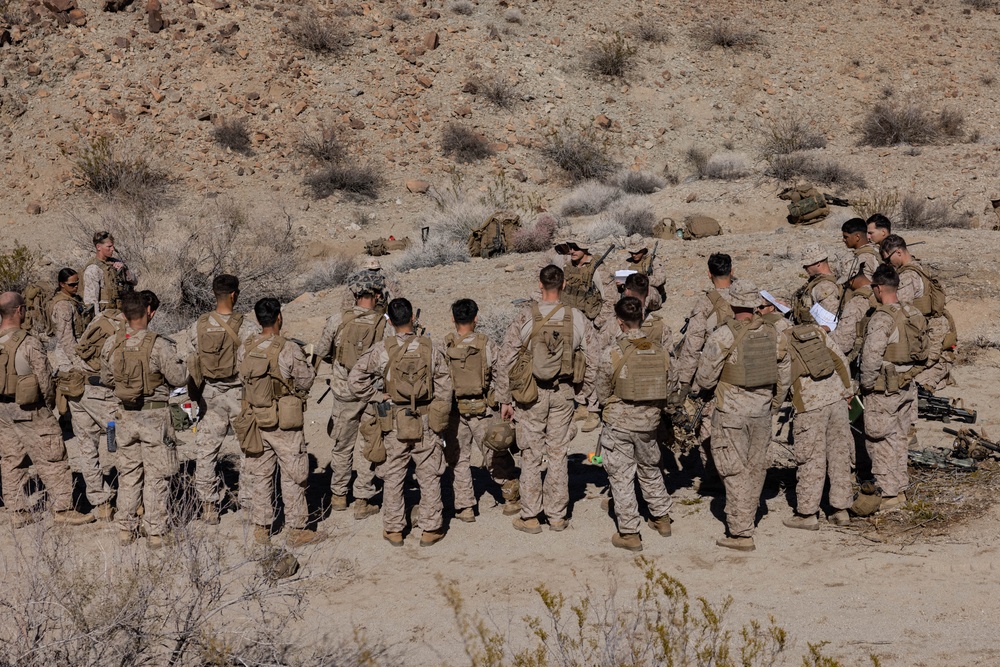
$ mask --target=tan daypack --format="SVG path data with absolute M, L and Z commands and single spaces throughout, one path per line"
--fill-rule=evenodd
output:
M 558 304 L 546 315 L 542 316 L 538 303 L 536 302 L 531 305 L 533 323 L 531 332 L 521 347 L 509 374 L 510 387 L 512 399 L 520 403 L 531 403 L 538 399 L 537 381 L 550 381 L 560 376 L 575 375 L 574 357 L 572 348 L 573 334 L 572 310 L 563 304 Z M 561 310 L 564 314 L 561 322 L 551 322 L 552 317 Z M 568 347 L 564 341 L 569 341 Z
M 812 224 L 819 221 L 829 214 L 830 210 L 825 195 L 812 186 L 804 183 L 791 188 L 787 188 L 778 195 L 779 198 L 788 201 L 788 221 L 792 224 Z
M 465 416 L 479 416 L 485 414 L 489 406 L 494 402 L 490 395 L 491 373 L 487 357 L 487 337 L 481 333 L 476 333 L 471 341 L 465 342 L 455 333 L 450 333 L 446 338 L 446 353 L 459 413 Z
M 511 250 L 514 236 L 520 228 L 520 217 L 515 213 L 497 211 L 485 223 L 471 232 L 467 245 L 470 256 L 488 258 L 507 253 Z
M 115 386 L 114 393 L 127 409 L 137 409 L 143 406 L 144 400 L 152 395 L 155 389 L 165 383 L 162 374 L 151 370 L 151 354 L 157 334 L 147 331 L 139 346 L 127 347 L 126 342 L 129 338 L 122 327 L 117 333 L 110 355 Z
M 923 315 L 929 319 L 944 316 L 946 301 L 945 293 L 938 280 L 921 267 L 914 264 L 907 264 L 899 268 L 899 274 L 909 271 L 917 273 L 921 278 L 923 285 L 923 295 L 913 300 L 912 305 Z
M 31 406 L 39 402 L 42 398 L 38 381 L 32 370 L 23 375 L 17 374 L 16 363 L 16 352 L 28 335 L 27 331 L 21 329 L 13 332 L 5 343 L 0 348 L 0 370 L 2 374 L 0 381 L 0 396 L 11 399 L 18 405 L 24 407 Z
M 50 303 L 52 296 L 49 290 L 38 284 L 30 284 L 25 289 L 22 295 L 25 307 L 25 315 L 21 328 L 37 336 L 47 337 L 53 334 L 50 317 Z
M 778 377 L 778 371 L 776 351 L 777 335 L 775 327 L 758 318 L 746 322 L 731 319 L 725 323 L 731 330 L 734 336 L 734 342 L 723 366 L 721 381 L 746 389 L 752 389 L 776 384 Z
M 926 319 L 915 307 L 898 304 L 886 304 L 879 307 L 877 311 L 886 312 L 893 318 L 894 324 L 899 334 L 897 342 L 888 345 L 883 356 L 885 362 L 902 365 L 919 364 L 927 361 L 929 349 L 929 339 Z
M 360 315 L 352 309 L 344 312 L 342 321 L 334 336 L 335 346 L 335 361 L 349 370 L 353 368 L 359 358 L 373 346 L 375 342 L 383 338 L 386 322 L 385 318 L 377 311 L 370 311 Z
M 252 409 L 254 416 L 259 427 L 266 429 L 279 426 L 278 403 L 280 399 L 293 393 L 289 388 L 289 384 L 281 375 L 278 360 L 279 355 L 285 344 L 285 339 L 279 335 L 269 338 L 262 336 L 248 342 L 243 360 L 239 365 L 238 373 L 243 385 L 243 402 Z M 262 349 L 261 344 L 267 340 L 271 341 L 268 347 Z
M 684 240 L 689 240 L 709 237 L 723 234 L 720 223 L 716 219 L 706 216 L 698 215 L 688 217 L 685 221 L 683 236 Z
M 115 335 L 124 323 L 116 317 L 121 313 L 113 309 L 108 309 L 98 315 L 85 331 L 75 348 L 77 354 L 87 365 L 94 372 L 101 370 L 101 353 L 108 338 Z
M 241 314 L 231 314 L 228 320 L 216 313 L 206 313 L 199 318 L 196 328 L 198 351 L 197 365 L 203 378 L 221 380 L 234 377 L 237 371 L 236 364 L 237 351 L 241 343 L 238 333 L 245 317 Z
M 669 368 L 669 357 L 666 351 L 658 344 L 644 337 L 643 338 L 619 340 L 616 348 L 612 349 L 614 391 L 614 395 L 623 401 L 638 402 L 665 401 L 667 397 L 667 375 Z
M 432 355 L 432 342 L 425 336 L 418 336 L 416 349 L 409 349 L 413 342 L 413 338 L 408 338 L 401 344 L 396 339 L 384 342 L 389 359 L 386 376 L 386 391 L 395 405 L 409 405 L 412 410 L 416 410 L 417 405 L 429 403 L 433 398 Z

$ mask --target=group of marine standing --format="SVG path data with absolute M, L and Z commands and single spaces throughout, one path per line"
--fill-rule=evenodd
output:
M 199 407 L 194 478 L 203 523 L 218 524 L 226 503 L 218 467 L 220 449 L 231 427 L 242 447 L 238 505 L 248 513 L 257 543 L 269 543 L 275 524 L 277 476 L 288 546 L 316 543 L 326 536 L 311 527 L 306 495 L 310 469 L 303 429 L 307 397 L 322 361 L 330 364 L 331 511 L 352 510 L 359 521 L 381 512 L 384 540 L 401 547 L 408 529 L 404 490 L 411 461 L 421 497 L 410 524 L 421 531 L 420 546 L 433 545 L 445 536 L 442 476 L 451 467 L 455 520 L 474 523 L 479 508 L 471 469 L 472 449 L 479 449 L 504 512 L 521 532 L 562 531 L 569 525 L 568 447 L 577 430 L 602 429 L 597 443 L 612 495 L 607 505 L 616 523 L 612 545 L 632 551 L 642 550 L 636 481 L 647 508 L 646 525 L 661 537 L 671 535 L 671 500 L 663 478 L 666 434 L 692 403 L 700 405 L 694 431 L 703 466 L 699 491 L 724 488 L 727 533 L 718 546 L 753 551 L 753 530 L 766 474 L 773 417 L 788 400 L 794 412 L 792 434 L 797 470 L 795 513 L 784 525 L 816 531 L 827 478 L 829 522 L 836 525 L 905 503 L 908 446 L 917 412 L 917 384 L 934 390 L 947 383 L 958 337 L 940 285 L 912 256 L 885 216 L 845 221 L 841 237 L 855 258 L 837 277 L 825 252 L 812 245 L 801 254 L 808 280 L 787 306 L 734 270 L 729 255 L 713 253 L 708 262 L 710 288 L 697 299 L 677 342 L 659 312 L 665 298 L 665 262 L 640 243 L 609 267 L 578 239 L 559 243 L 538 275 L 538 291 L 519 309 L 499 345 L 477 329 L 479 306 L 469 298 L 451 304 L 454 331 L 437 341 L 422 332 L 412 306 L 374 259 L 350 277 L 342 310 L 328 319 L 311 363 L 299 341 L 283 337 L 281 304 L 271 297 L 257 301 L 252 318 L 234 310 L 240 293 L 237 276 L 217 275 L 211 284 L 218 306 L 189 326 L 185 356 L 170 339 L 148 329 L 160 303 L 154 293 L 134 290 L 136 278 L 114 255 L 114 239 L 105 231 L 94 235 L 95 255 L 82 274 L 63 268 L 48 310 L 55 346 L 53 375 L 45 344 L 26 330 L 26 303 L 18 293 L 0 294 L 0 455 L 4 503 L 17 527 L 40 519 L 28 496 L 28 465 L 34 464 L 57 522 L 73 524 L 117 520 L 123 545 L 144 535 L 153 549 L 170 539 L 170 479 L 180 470 L 169 404 L 171 388 L 186 386 Z M 71 419 L 91 513 L 76 512 L 62 429 L 53 410 Z M 98 450 L 104 440 L 114 449 L 117 489 L 103 474 Z M 862 434 L 871 474 L 856 461 L 853 430 Z M 857 469 L 862 492 L 855 498 L 851 468 Z M 851 404 L 864 408 L 852 425 Z M 376 478 L 381 479 L 381 508 L 376 502 Z

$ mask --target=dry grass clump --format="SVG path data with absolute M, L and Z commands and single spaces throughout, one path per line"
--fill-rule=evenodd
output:
M 861 194 L 857 200 L 852 200 L 851 206 L 863 219 L 867 219 L 876 214 L 884 215 L 892 220 L 896 219 L 900 203 L 900 196 L 897 190 L 879 189 L 872 189 Z
M 327 198 L 336 192 L 341 192 L 353 199 L 376 199 L 384 182 L 381 171 L 371 165 L 352 163 L 331 164 L 307 176 L 304 182 L 310 189 L 314 198 L 319 199 Z
M 659 23 L 662 19 L 655 17 L 649 17 L 639 22 L 632 31 L 637 38 L 644 42 L 656 44 L 666 44 L 670 39 L 670 32 Z
M 882 101 L 875 104 L 865 116 L 860 127 L 862 145 L 877 146 L 890 146 L 900 144 L 922 145 L 932 143 L 944 137 L 953 138 L 961 136 L 964 123 L 964 114 L 958 109 L 946 107 L 936 116 L 919 103 L 891 103 L 887 101 Z
M 981 11 L 993 10 L 997 8 L 997 0 L 962 0 L 963 4 L 968 5 L 974 9 Z
M 624 194 L 620 188 L 597 181 L 590 180 L 580 183 L 566 196 L 559 206 L 560 215 L 569 217 L 576 216 L 594 215 L 603 211 L 613 202 L 620 198 Z
M 212 129 L 211 135 L 215 143 L 231 151 L 247 155 L 251 153 L 251 140 L 248 123 L 246 118 L 224 120 Z
M 345 254 L 338 254 L 316 264 L 304 279 L 303 287 L 306 291 L 313 292 L 329 289 L 346 284 L 348 278 L 357 268 L 357 262 L 355 257 Z
M 141 151 L 132 151 L 130 156 L 120 155 L 109 136 L 100 135 L 85 143 L 73 160 L 73 172 L 88 188 L 102 195 L 125 199 L 140 205 L 145 209 L 150 211 L 158 205 L 168 182 L 167 175 L 153 167 Z
M 522 23 L 523 18 L 523 14 L 519 9 L 515 8 L 511 8 L 506 10 L 504 14 L 504 20 L 509 23 L 518 24 Z
M 613 37 L 595 42 L 584 54 L 584 63 L 586 70 L 594 74 L 622 78 L 633 70 L 637 63 L 637 48 L 629 43 L 621 33 L 616 32 Z
M 629 194 L 641 194 L 646 195 L 655 193 L 667 185 L 667 179 L 657 174 L 646 171 L 638 171 L 631 169 L 623 169 L 616 174 L 608 181 Z
M 465 242 L 453 241 L 443 238 L 432 237 L 426 244 L 411 247 L 402 254 L 395 264 L 396 271 L 406 272 L 418 269 L 442 266 L 468 261 L 468 249 Z
M 714 19 L 706 25 L 694 31 L 693 36 L 707 48 L 717 46 L 726 49 L 747 49 L 755 47 L 761 43 L 760 34 L 757 30 L 730 19 Z
M 449 5 L 449 10 L 453 13 L 467 16 L 472 15 L 475 11 L 475 5 L 468 0 L 453 0 Z
M 589 129 L 582 132 L 576 132 L 568 127 L 565 127 L 549 136 L 546 145 L 541 148 L 542 155 L 558 165 L 574 182 L 592 179 L 601 179 L 612 173 L 618 166 L 608 155 L 606 142 L 598 140 L 593 130 Z
M 909 194 L 904 197 L 900 206 L 898 223 L 901 228 L 912 229 L 971 228 L 973 221 L 973 214 L 967 211 L 959 212 L 946 202 L 937 200 L 932 200 L 913 194 Z
M 494 155 L 495 152 L 486 138 L 466 126 L 456 123 L 450 123 L 444 126 L 442 134 L 442 147 L 444 154 L 452 156 L 456 161 L 466 163 L 473 162 Z
M 315 134 L 303 134 L 298 144 L 299 150 L 306 155 L 311 157 L 321 163 L 338 163 L 344 160 L 347 154 L 345 144 L 336 128 L 325 124 L 320 126 Z
M 636 234 L 646 237 L 653 235 L 653 231 L 658 221 L 653 206 L 645 197 L 638 195 L 628 195 L 615 202 L 607 212 L 607 218 L 614 223 L 620 225 L 625 230 L 625 234 L 629 236 Z
M 477 91 L 483 98 L 496 107 L 505 110 L 513 107 L 519 98 L 516 81 L 507 77 L 498 76 L 477 83 Z
M 695 167 L 698 177 L 719 180 L 735 180 L 748 175 L 751 171 L 749 159 L 744 154 L 730 151 L 713 152 L 703 147 L 693 146 L 686 151 L 687 160 Z
M 614 239 L 629 235 L 627 231 L 622 223 L 607 216 L 603 216 L 588 225 L 582 230 L 582 237 L 587 239 L 591 244 L 595 244 L 609 238 Z
M 502 344 L 506 332 L 517 313 L 517 309 L 513 304 L 506 303 L 486 309 L 481 308 L 478 318 L 477 331 L 482 332 L 498 345 Z
M 788 181 L 801 179 L 826 185 L 837 185 L 846 188 L 862 188 L 866 186 L 865 178 L 860 173 L 845 167 L 835 160 L 807 152 L 799 152 L 775 156 L 770 162 L 766 174 L 780 180 Z
M 343 26 L 343 21 L 332 18 L 321 13 L 314 8 L 306 8 L 292 16 L 286 26 L 287 31 L 297 45 L 312 52 L 323 55 L 338 55 L 345 51 L 349 38 Z
M 551 248 L 558 225 L 558 220 L 548 212 L 539 215 L 531 225 L 524 226 L 515 233 L 511 243 L 513 252 L 518 253 L 541 252 Z
M 805 150 L 825 148 L 827 144 L 825 135 L 812 127 L 806 120 L 797 116 L 790 116 L 773 121 L 770 125 L 764 141 L 762 152 L 766 156 L 787 154 Z

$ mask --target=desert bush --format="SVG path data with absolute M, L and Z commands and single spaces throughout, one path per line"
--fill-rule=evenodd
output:
M 395 267 L 398 272 L 407 272 L 417 269 L 448 265 L 461 262 L 467 262 L 469 258 L 466 242 L 453 241 L 443 238 L 432 237 L 425 244 L 413 246 L 404 252 L 397 261 Z
M 623 196 L 622 190 L 617 187 L 597 181 L 584 181 L 576 186 L 563 200 L 559 205 L 559 213 L 563 216 L 575 216 L 594 215 L 603 211 L 613 202 Z
M 615 238 L 629 235 L 627 231 L 622 223 L 605 215 L 598 219 L 583 228 L 581 236 L 593 244 L 609 238 Z
M 498 306 L 484 309 L 480 303 L 481 310 L 478 318 L 477 331 L 482 332 L 496 344 L 501 345 L 506 332 L 517 313 L 517 309 L 513 304 L 505 303 Z
M 306 291 L 313 292 L 329 289 L 346 284 L 348 278 L 357 268 L 357 262 L 354 256 L 339 254 L 318 262 L 307 275 L 302 286 Z
M 141 151 L 133 151 L 131 157 L 124 157 L 119 155 L 109 136 L 99 135 L 85 144 L 73 160 L 73 170 L 75 175 L 82 180 L 87 187 L 100 194 L 129 200 L 141 205 L 148 210 L 154 209 L 159 203 L 168 181 L 167 175 L 152 166 Z
M 37 261 L 36 255 L 24 245 L 16 242 L 14 246 L 9 252 L 0 253 L 0 293 L 10 291 L 21 292 L 34 280 Z
M 895 104 L 884 101 L 876 103 L 863 119 L 860 129 L 862 145 L 877 146 L 889 146 L 903 143 L 919 145 L 934 142 L 941 133 L 940 123 L 922 105 L 915 103 L 903 103 Z
M 963 131 L 965 115 L 960 109 L 952 107 L 945 107 L 940 112 L 938 118 L 938 125 L 940 133 L 947 137 L 956 138 L 961 136 Z
M 453 0 L 449 5 L 449 10 L 455 14 L 464 15 L 472 15 L 475 11 L 475 5 L 468 0 Z
M 847 188 L 862 188 L 866 186 L 866 182 L 863 176 L 859 173 L 843 166 L 834 160 L 806 152 L 793 153 L 777 155 L 772 158 L 767 169 L 766 174 L 775 178 L 788 181 L 801 178 L 810 181 L 828 185 L 837 185 Z
M 509 8 L 504 14 L 504 20 L 509 23 L 519 24 L 522 22 L 523 18 L 522 12 L 516 8 Z
M 247 154 L 251 153 L 251 140 L 248 123 L 244 117 L 238 119 L 224 120 L 211 131 L 212 137 L 216 144 L 238 153 Z
M 430 227 L 432 237 L 442 239 L 451 242 L 466 243 L 471 232 L 485 223 L 496 209 L 477 201 L 461 199 L 456 201 L 450 201 L 425 219 L 426 226 Z
M 706 47 L 718 46 L 727 49 L 744 49 L 756 47 L 761 42 L 759 31 L 729 19 L 716 19 L 694 31 L 693 36 Z
M 708 161 L 712 156 L 713 152 L 709 149 L 705 147 L 696 145 L 692 145 L 685 150 L 684 157 L 695 169 L 697 174 L 702 177 Z
M 329 165 L 307 176 L 304 182 L 316 199 L 324 199 L 339 191 L 354 199 L 376 199 L 384 182 L 381 172 L 373 166 L 351 162 L 343 162 Z
M 346 48 L 348 37 L 343 27 L 343 21 L 336 20 L 324 15 L 312 8 L 306 8 L 293 15 L 286 27 L 287 31 L 297 45 L 314 53 L 334 55 L 342 53 Z
M 616 32 L 613 37 L 595 42 L 584 54 L 584 61 L 585 67 L 590 73 L 614 77 L 623 77 L 631 71 L 637 65 L 637 48 L 627 42 L 621 33 Z
M 592 129 L 581 132 L 575 132 L 567 126 L 564 127 L 550 136 L 546 144 L 541 150 L 542 154 L 566 172 L 573 181 L 580 181 L 603 178 L 614 171 L 618 165 L 607 155 L 607 145 L 597 139 Z
M 962 0 L 963 4 L 968 5 L 977 10 L 984 11 L 995 9 L 997 6 L 997 0 Z
M 616 174 L 608 181 L 629 194 L 652 194 L 663 188 L 668 183 L 666 179 L 654 173 L 646 171 L 638 171 L 630 169 L 623 169 Z
M 628 237 L 634 234 L 642 236 L 652 236 L 654 228 L 658 221 L 652 205 L 646 198 L 638 195 L 629 195 L 618 200 L 608 209 L 606 217 L 614 223 L 621 225 Z
M 873 215 L 878 213 L 886 216 L 892 220 L 896 219 L 900 203 L 900 197 L 898 191 L 885 189 L 872 189 L 861 194 L 857 200 L 852 200 L 851 205 L 858 215 L 866 220 Z
M 456 161 L 466 163 L 476 161 L 493 155 L 495 151 L 490 145 L 486 138 L 467 127 L 457 123 L 450 123 L 444 126 L 442 134 L 442 148 L 445 155 L 451 155 Z
M 807 121 L 797 116 L 791 116 L 775 120 L 771 123 L 764 141 L 763 152 L 765 156 L 782 155 L 804 150 L 825 148 L 827 144 L 826 136 L 821 132 L 812 128 Z
M 341 163 L 346 156 L 345 144 L 334 127 L 322 125 L 315 134 L 303 134 L 298 145 L 300 151 L 322 163 Z
M 746 156 L 740 153 L 725 151 L 711 153 L 702 148 L 692 147 L 688 152 L 688 158 L 696 168 L 699 177 L 720 180 L 735 180 L 750 174 L 750 165 Z
M 514 106 L 518 99 L 517 88 L 516 81 L 502 76 L 497 76 L 478 83 L 478 92 L 489 102 L 498 108 L 503 109 L 508 109 Z
M 633 31 L 636 37 L 642 41 L 649 43 L 660 44 L 664 44 L 668 42 L 670 38 L 670 33 L 659 23 L 660 19 L 656 17 L 647 17 L 646 20 L 640 21 L 636 26 Z
M 900 228 L 913 229 L 971 228 L 974 215 L 970 212 L 958 212 L 953 207 L 955 202 L 950 205 L 945 201 L 932 200 L 913 194 L 908 194 L 902 200 L 899 213 L 898 224 Z
M 550 214 L 544 213 L 539 215 L 531 225 L 526 225 L 516 232 L 512 241 L 512 250 L 516 253 L 525 253 L 546 251 L 552 247 L 555 234 L 558 227 L 558 220 Z

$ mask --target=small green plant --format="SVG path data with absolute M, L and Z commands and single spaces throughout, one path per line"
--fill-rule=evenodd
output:
M 36 255 L 24 245 L 16 242 L 13 248 L 10 252 L 0 254 L 0 292 L 6 292 L 11 291 L 22 292 L 32 280 L 37 260 Z
M 861 135 L 861 144 L 875 147 L 902 144 L 922 145 L 936 141 L 943 132 L 939 119 L 934 118 L 922 104 L 909 102 L 893 103 L 886 101 L 880 101 L 873 106 L 863 118 L 860 129 Z
M 616 32 L 612 38 L 598 41 L 585 53 L 585 65 L 587 70 L 595 74 L 620 78 L 625 76 L 637 65 L 637 48 L 629 43 L 621 33 Z

